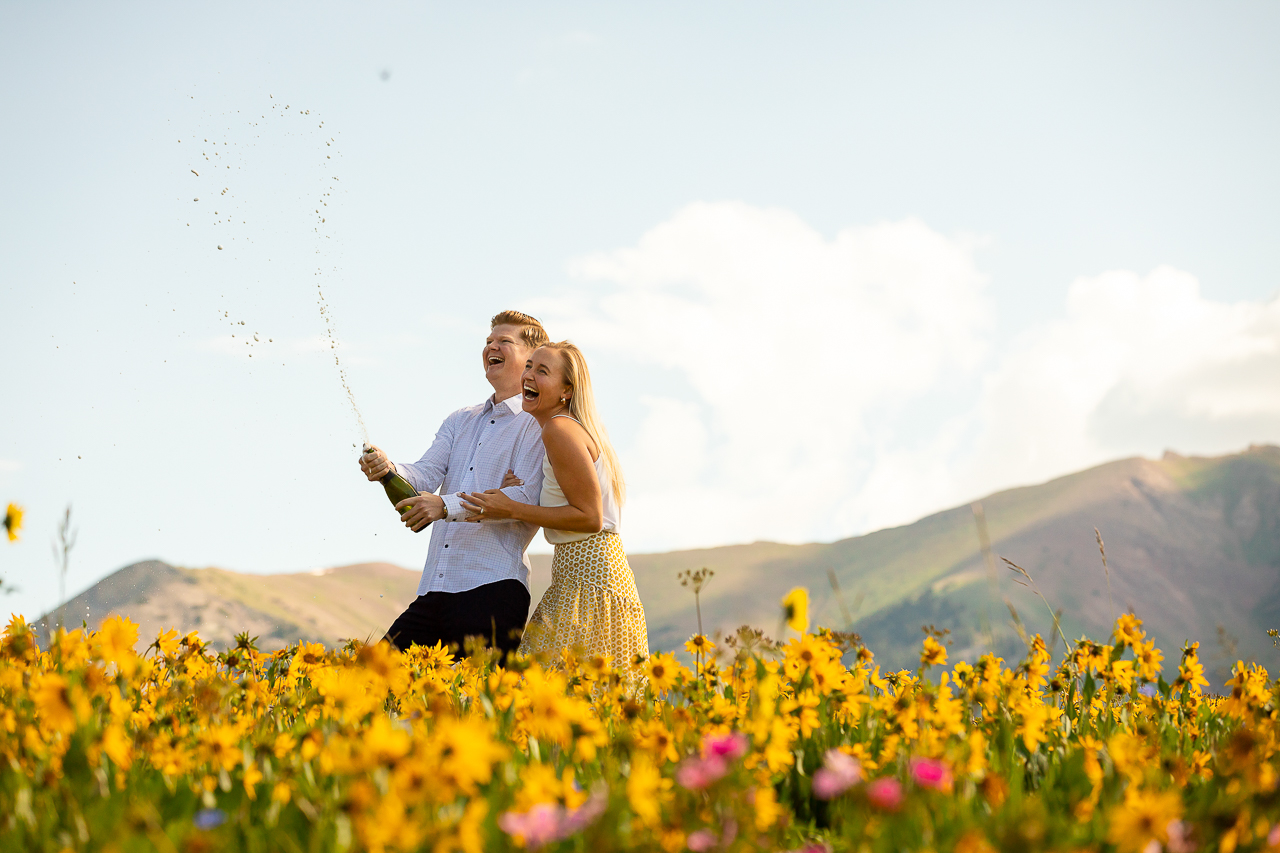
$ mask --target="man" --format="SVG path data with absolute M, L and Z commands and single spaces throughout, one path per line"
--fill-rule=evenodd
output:
M 485 375 L 495 393 L 482 404 L 461 409 L 446 417 L 429 449 L 417 463 L 392 463 L 376 446 L 360 458 L 360 468 L 372 482 L 394 469 L 422 494 L 397 503 L 406 526 L 415 530 L 434 522 L 427 557 L 416 600 L 391 625 L 385 637 L 403 651 L 414 644 L 433 645 L 438 642 L 462 648 L 467 636 L 479 636 L 505 653 L 516 649 L 529 612 L 528 561 L 525 551 L 538 527 L 521 522 L 470 524 L 457 494 L 499 487 L 508 469 L 524 482 L 502 490 L 514 500 L 537 505 L 540 496 L 544 450 L 538 423 L 522 409 L 521 376 L 531 352 L 549 339 L 537 319 L 513 310 L 494 315 L 482 354 Z

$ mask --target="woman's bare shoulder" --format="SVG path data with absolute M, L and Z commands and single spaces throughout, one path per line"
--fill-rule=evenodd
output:
M 576 448 L 585 449 L 589 455 L 594 457 L 594 443 L 583 426 L 575 420 L 567 417 L 557 417 L 550 420 L 543 428 L 542 434 L 544 446 L 549 452 L 566 451 Z

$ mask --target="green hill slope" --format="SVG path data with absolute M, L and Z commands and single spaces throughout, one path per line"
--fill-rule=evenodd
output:
M 1061 617 L 1067 636 L 1108 634 L 1113 615 L 1131 609 L 1140 615 L 1170 658 L 1187 638 L 1202 641 L 1202 658 L 1215 662 L 1221 674 L 1237 656 L 1266 662 L 1279 658 L 1264 630 L 1280 626 L 1280 447 L 1263 446 L 1230 456 L 1119 460 L 1042 484 L 997 493 L 982 500 L 994 553 L 1024 566 Z M 1003 598 L 1008 597 L 1030 630 L 1049 636 L 1052 622 L 1047 609 L 1001 563 L 992 584 L 979 547 L 973 508 L 964 506 L 933 515 L 912 524 L 824 545 L 787 546 L 764 544 L 632 557 L 655 647 L 674 648 L 694 630 L 693 597 L 673 580 L 677 571 L 705 565 L 718 572 L 703 594 L 702 611 L 708 630 L 729 631 L 746 622 L 775 633 L 780 599 L 793 585 L 809 587 L 816 621 L 835 626 L 843 622 L 827 573 L 833 571 L 849 608 L 859 602 L 851 623 L 887 666 L 912 666 L 925 623 L 952 630 L 952 655 L 972 658 L 988 647 L 981 625 L 988 614 L 996 650 L 1011 655 L 1019 648 Z M 1111 572 L 1110 600 L 1093 527 L 1104 535 Z

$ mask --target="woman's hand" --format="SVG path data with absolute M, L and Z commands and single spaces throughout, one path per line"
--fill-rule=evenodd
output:
M 465 520 L 472 522 L 497 521 L 513 519 L 520 504 L 498 489 L 492 489 L 482 492 L 458 493 L 464 509 L 473 514 Z
M 516 475 L 513 470 L 509 468 L 505 475 L 500 487 L 498 488 L 503 489 L 514 486 L 519 486 L 524 485 L 524 481 Z

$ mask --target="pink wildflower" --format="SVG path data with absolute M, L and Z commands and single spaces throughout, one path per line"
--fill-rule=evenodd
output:
M 685 760 L 676 771 L 676 779 L 679 784 L 687 789 L 698 790 L 705 788 L 725 775 L 728 769 L 725 760 L 719 756 L 713 755 L 705 759 L 691 758 Z
M 738 824 L 732 817 L 726 818 L 722 838 L 722 844 L 726 849 L 731 845 L 736 838 L 738 833 Z
M 838 750 L 829 750 L 824 757 L 824 766 L 815 773 L 813 779 L 813 792 L 819 799 L 830 800 L 843 793 L 863 778 L 860 761 Z
M 1190 824 L 1178 819 L 1174 819 L 1169 822 L 1167 826 L 1168 841 L 1167 846 L 1168 853 L 1192 853 L 1197 848 L 1191 836 L 1193 828 Z M 1280 824 L 1270 831 L 1267 841 L 1270 848 L 1280 844 Z
M 561 823 L 561 838 L 574 834 L 593 823 L 607 810 L 607 796 L 602 790 L 597 790 L 579 807 L 566 813 Z
M 726 735 L 710 735 L 704 738 L 702 744 L 702 753 L 704 757 L 710 757 L 717 756 L 726 760 L 735 760 L 745 755 L 748 745 L 747 737 L 739 732 L 733 732 Z
M 531 849 L 535 849 L 549 842 L 557 839 L 563 810 L 558 804 L 542 803 L 534 806 L 526 813 L 506 812 L 498 818 L 498 825 L 507 834 L 523 838 L 525 846 Z
M 521 837 L 526 848 L 535 849 L 548 843 L 561 840 L 580 831 L 601 816 L 607 807 L 607 797 L 599 792 L 594 794 L 579 808 L 567 811 L 561 805 L 545 802 L 534 806 L 526 813 L 509 812 L 502 813 L 497 822 L 500 828 L 509 835 Z
M 910 761 L 910 771 L 913 782 L 919 787 L 942 791 L 951 789 L 952 783 L 952 774 L 945 764 L 935 759 L 917 758 Z
M 884 777 L 868 784 L 865 789 L 868 801 L 875 807 L 887 811 L 895 811 L 901 806 L 903 799 L 902 785 L 896 778 Z
M 706 829 L 699 829 L 689 834 L 686 842 L 688 849 L 697 853 L 704 853 L 713 849 L 717 844 L 718 840 L 712 832 Z

